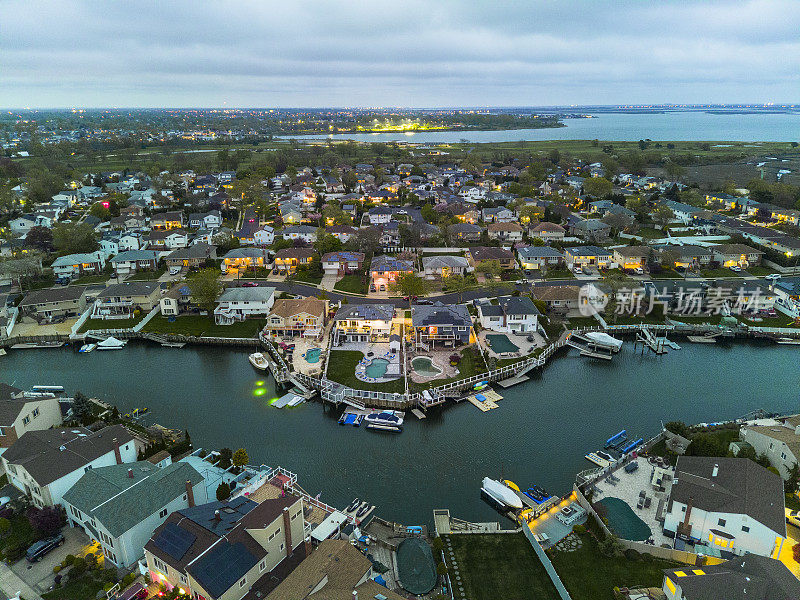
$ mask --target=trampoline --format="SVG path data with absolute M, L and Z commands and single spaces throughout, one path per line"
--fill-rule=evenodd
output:
M 496 335 L 487 335 L 486 339 L 493 351 L 498 354 L 517 352 L 519 351 L 519 347 L 512 343 L 506 335 L 502 334 L 498 334 Z
M 399 582 L 404 589 L 415 595 L 421 595 L 429 593 L 435 586 L 438 580 L 435 562 L 429 545 L 423 540 L 419 538 L 407 538 L 400 543 L 396 552 L 396 558 Z

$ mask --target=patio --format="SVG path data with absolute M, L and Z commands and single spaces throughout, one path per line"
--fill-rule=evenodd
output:
M 542 348 L 546 346 L 546 342 L 539 332 L 528 332 L 521 334 L 509 332 L 502 333 L 490 330 L 481 330 L 478 334 L 479 343 L 487 355 L 498 359 L 523 356 L 527 356 L 533 352 L 538 348 Z M 492 348 L 492 344 L 487 339 L 487 335 L 495 340 L 494 336 L 505 336 L 509 342 L 518 348 L 518 351 L 508 352 L 499 352 Z M 528 336 L 533 337 L 533 341 L 528 341 Z M 498 344 L 494 341 L 495 349 Z
M 439 379 L 448 379 L 456 377 L 459 373 L 458 366 L 452 366 L 450 363 L 450 356 L 458 352 L 453 349 L 446 349 L 442 350 L 433 350 L 420 353 L 407 352 L 407 372 L 412 382 L 417 383 L 423 383 Z M 418 357 L 428 357 L 436 368 L 441 369 L 441 373 L 434 375 L 423 375 L 415 371 L 411 365 L 411 361 Z
M 355 372 L 355 376 L 361 381 L 372 383 L 383 383 L 396 380 L 401 376 L 400 358 L 398 353 L 391 352 L 389 343 L 379 342 L 347 342 L 334 348 L 333 352 L 342 350 L 349 351 L 357 351 L 364 354 L 364 358 L 356 365 Z M 372 359 L 384 359 L 389 361 L 385 376 L 377 378 L 368 376 L 366 372 L 366 367 L 370 364 Z

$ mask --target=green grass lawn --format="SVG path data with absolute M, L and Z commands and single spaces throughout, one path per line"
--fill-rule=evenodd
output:
M 216 325 L 212 316 L 191 315 L 177 316 L 173 322 L 169 322 L 167 318 L 160 314 L 153 317 L 143 328 L 143 332 L 192 336 L 243 338 L 255 338 L 266 323 L 261 319 L 250 319 L 230 325 Z
M 312 273 L 309 271 L 298 271 L 291 275 L 292 276 L 287 277 L 287 281 L 291 281 L 314 284 L 314 285 L 318 285 L 321 281 L 323 277 L 323 273 L 321 272 L 317 274 Z
M 635 560 L 630 560 L 624 556 L 618 557 L 608 557 L 601 554 L 593 537 L 587 534 L 580 537 L 583 543 L 582 547 L 572 552 L 555 551 L 551 556 L 552 562 L 573 600 L 614 600 L 613 587 L 653 587 L 660 588 L 663 582 L 663 569 L 675 567 L 677 563 L 653 558 L 648 555 L 641 555 Z
M 715 278 L 741 278 L 742 276 L 727 268 L 719 267 L 721 268 L 709 269 L 702 269 L 700 273 L 702 277 L 714 279 Z
M 445 536 L 452 544 L 461 579 L 464 586 L 464 597 L 473 600 L 558 600 L 559 596 L 528 540 L 521 534 L 453 535 Z M 451 578 L 454 578 L 449 560 L 447 565 L 451 570 Z M 462 598 L 456 591 L 456 598 Z
M 650 273 L 651 279 L 683 279 L 682 275 L 673 269 L 664 269 L 657 273 Z
M 146 315 L 148 313 L 142 312 L 139 315 L 129 319 L 111 319 L 107 320 L 90 318 L 85 321 L 83 325 L 79 328 L 78 333 L 83 333 L 90 330 L 121 329 L 126 329 L 131 328 L 138 324 Z
M 370 383 L 359 380 L 355 375 L 355 370 L 356 366 L 364 356 L 364 352 L 358 351 L 332 350 L 331 349 L 327 373 L 327 378 L 347 386 L 354 389 L 379 391 L 393 393 L 404 393 L 405 389 L 405 384 L 403 378 L 384 383 Z
M 770 318 L 763 318 L 759 321 L 752 320 L 739 315 L 737 319 L 741 322 L 751 326 L 766 327 L 797 327 L 795 324 L 795 320 L 787 315 L 780 313 L 776 317 Z
M 542 277 L 547 280 L 568 279 L 576 279 L 575 275 L 568 269 L 564 268 L 565 269 L 549 269 L 546 274 Z M 536 277 L 536 275 L 533 276 Z
M 162 275 L 166 272 L 166 265 L 165 265 L 155 270 L 140 271 L 131 276 L 126 279 L 126 281 L 149 281 L 156 280 Z
M 93 573 L 89 573 L 82 576 L 75 580 L 68 583 L 57 589 L 42 594 L 43 600 L 95 600 L 99 591 L 103 589 L 105 582 Z
M 666 233 L 664 231 L 650 227 L 641 227 L 638 231 L 636 235 L 640 236 L 644 239 L 658 239 L 666 237 Z
M 334 290 L 348 293 L 359 294 L 367 294 L 368 280 L 360 275 L 354 274 L 345 275 L 345 276 L 334 285 Z
M 76 279 L 71 282 L 70 285 L 84 285 L 101 283 L 105 283 L 111 278 L 111 274 L 105 273 L 101 273 L 94 275 L 87 275 Z
M 777 273 L 777 271 L 771 268 L 763 266 L 751 266 L 744 270 L 752 276 L 762 277 L 766 275 Z

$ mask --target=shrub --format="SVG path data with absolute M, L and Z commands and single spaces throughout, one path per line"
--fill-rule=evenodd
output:
M 447 574 L 447 568 L 444 562 L 439 562 L 437 565 L 436 569 L 437 573 L 439 576 L 443 576 Z
M 53 573 L 55 574 L 59 573 L 62 568 L 60 565 L 57 565 L 53 567 Z
M 54 582 L 57 587 L 59 586 L 62 579 L 62 575 L 58 574 L 57 574 L 54 579 Z
M 223 501 L 229 498 L 231 493 L 230 487 L 227 483 L 223 482 L 217 488 L 216 492 L 216 496 L 218 501 Z
M 432 544 L 433 549 L 437 552 L 441 552 L 444 548 L 444 544 L 441 538 L 442 537 L 437 537 L 433 539 Z
M 70 570 L 68 575 L 70 579 L 73 579 L 80 576 L 86 571 L 87 565 L 86 560 L 80 557 L 76 557 L 73 562 Z
M 628 548 L 630 549 L 626 549 L 623 553 L 626 559 L 630 561 L 637 561 L 640 559 L 640 555 L 636 550 L 632 549 Z
M 16 544 L 18 545 L 11 545 L 5 548 L 4 555 L 5 559 L 9 562 L 15 562 L 20 559 L 25 555 L 27 548 L 23 545 Z
M 61 567 L 66 567 L 71 566 L 74 562 L 76 558 L 73 554 L 68 554 L 63 560 L 61 564 L 63 566 Z
M 583 535 L 587 533 L 587 529 L 585 525 L 584 525 L 579 524 L 574 526 L 572 532 L 578 535 Z
M 792 546 L 793 555 L 794 559 L 796 562 L 800 562 L 800 543 L 797 543 Z

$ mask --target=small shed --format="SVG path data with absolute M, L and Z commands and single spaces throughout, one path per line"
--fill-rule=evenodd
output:
M 391 334 L 389 340 L 389 347 L 391 352 L 399 352 L 401 348 L 401 339 L 400 335 L 396 334 Z

